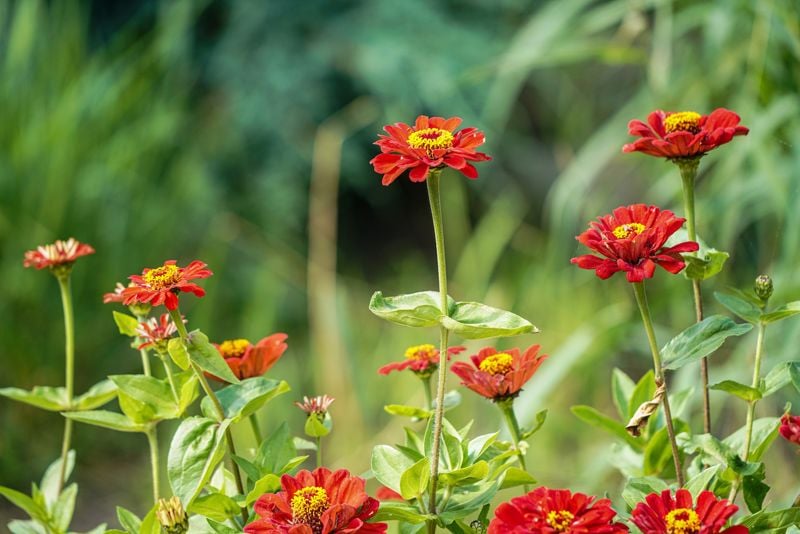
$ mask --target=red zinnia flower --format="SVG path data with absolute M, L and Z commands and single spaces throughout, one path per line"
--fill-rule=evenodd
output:
M 191 292 L 200 297 L 205 296 L 205 291 L 190 280 L 206 278 L 213 274 L 204 262 L 195 260 L 185 267 L 178 267 L 175 260 L 167 260 L 162 266 L 155 268 L 145 268 L 141 275 L 133 275 L 129 277 L 133 284 L 122 291 L 124 305 L 131 305 L 136 302 L 145 303 L 155 306 L 163 304 L 170 310 L 176 310 L 179 304 L 178 292 Z
M 464 362 L 458 362 L 452 365 L 451 370 L 462 379 L 462 384 L 477 393 L 494 401 L 504 400 L 516 397 L 526 382 L 532 377 L 547 355 L 537 355 L 540 345 L 533 345 L 527 349 L 522 356 L 517 348 L 499 352 L 493 348 L 484 348 L 476 355 L 470 357 L 472 364 Z
M 70 238 L 65 241 L 58 240 L 51 244 L 38 246 L 36 250 L 25 251 L 23 263 L 24 267 L 33 267 L 37 269 L 52 268 L 73 263 L 77 258 L 94 253 L 95 251 L 93 247 L 85 243 L 81 243 L 73 238 Z
M 424 377 L 429 376 L 438 367 L 439 361 L 439 351 L 431 344 L 425 344 L 409 347 L 405 352 L 405 360 L 390 363 L 378 369 L 378 374 L 387 375 L 392 371 L 400 371 L 408 369 L 415 373 Z M 458 354 L 467 349 L 461 345 L 447 348 L 448 353 L 447 358 L 448 362 L 452 355 Z
M 701 115 L 693 111 L 675 112 L 654 111 L 648 117 L 648 125 L 638 120 L 631 120 L 628 126 L 629 134 L 641 137 L 630 144 L 624 145 L 623 152 L 641 152 L 658 157 L 673 158 L 699 157 L 713 149 L 729 142 L 734 136 L 745 135 L 749 132 L 748 128 L 739 125 L 740 117 L 735 113 L 723 108 L 718 108 L 709 115 Z
M 123 292 L 127 287 L 118 282 L 117 281 L 115 288 L 113 292 L 105 293 L 103 296 L 103 303 L 119 303 L 121 304 L 124 300 Z M 131 284 L 129 287 L 133 286 Z
M 628 527 L 621 523 L 612 523 L 616 513 L 611 507 L 610 499 L 600 499 L 595 501 L 596 497 L 570 491 L 540 487 L 520 497 L 516 497 L 498 506 L 494 517 L 488 527 L 488 534 L 553 534 L 557 533 L 584 534 L 612 534 L 629 532 Z
M 468 161 L 487 161 L 492 159 L 484 153 L 476 152 L 475 148 L 483 144 L 485 140 L 484 134 L 473 127 L 465 128 L 457 132 L 453 131 L 461 124 L 462 119 L 458 117 L 444 118 L 419 115 L 413 127 L 401 122 L 383 127 L 389 135 L 379 135 L 380 139 L 375 142 L 382 152 L 370 161 L 376 172 L 383 175 L 382 184 L 389 185 L 405 171 L 409 170 L 409 179 L 414 182 L 425 181 L 430 170 L 440 168 L 445 165 L 459 171 L 467 177 L 473 179 L 477 178 L 478 172 Z
M 353 476 L 346 470 L 331 471 L 321 467 L 311 472 L 302 469 L 295 477 L 283 475 L 281 479 L 282 491 L 276 494 L 266 494 L 261 496 L 254 505 L 254 510 L 260 518 L 244 527 L 245 534 L 279 533 L 284 534 L 313 534 L 356 533 L 369 534 L 385 532 L 388 525 L 384 523 L 365 523 L 379 509 L 379 501 L 365 494 L 365 481 L 361 478 Z
M 317 414 L 324 417 L 330 406 L 335 400 L 335 399 L 327 395 L 321 395 L 323 396 L 310 397 L 304 396 L 303 403 L 295 402 L 294 404 L 309 415 Z
M 640 282 L 653 276 L 656 264 L 673 274 L 680 272 L 686 265 L 679 253 L 696 251 L 700 248 L 697 242 L 687 241 L 664 249 L 664 244 L 671 235 L 681 227 L 685 219 L 676 217 L 673 212 L 642 204 L 616 208 L 612 215 L 605 215 L 590 223 L 590 229 L 575 238 L 591 249 L 601 254 L 605 259 L 590 254 L 572 258 L 570 262 L 584 269 L 594 269 L 599 278 L 606 279 L 619 271 L 625 271 L 628 282 Z
M 381 501 L 405 501 L 401 494 L 385 486 L 382 486 L 376 490 L 376 498 Z
M 784 414 L 781 419 L 781 425 L 779 429 L 780 434 L 787 440 L 800 446 L 800 415 L 796 416 L 792 416 L 788 414 Z
M 276 333 L 262 339 L 254 345 L 245 339 L 226 340 L 216 346 L 235 376 L 241 380 L 264 375 L 277 361 L 289 346 L 284 341 L 289 337 L 283 333 Z M 224 381 L 216 377 L 212 377 L 218 380 Z
M 720 500 L 710 491 L 702 491 L 698 497 L 696 507 L 692 503 L 692 494 L 687 490 L 682 488 L 677 490 L 674 498 L 669 490 L 664 490 L 660 496 L 654 492 L 646 497 L 646 502 L 638 503 L 632 512 L 631 521 L 645 534 L 744 534 L 750 532 L 747 527 L 739 525 L 722 530 L 728 519 L 738 510 L 738 506 L 731 504 L 726 500 Z
M 177 331 L 177 327 L 167 312 L 158 318 L 154 317 L 140 323 L 136 329 L 136 333 L 143 342 L 136 348 L 141 349 L 151 347 L 156 347 L 161 349 L 162 351 L 166 349 L 164 342 L 168 341 Z M 187 321 L 182 317 L 184 323 Z

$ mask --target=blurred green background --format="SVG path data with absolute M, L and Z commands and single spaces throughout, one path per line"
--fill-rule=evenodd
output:
M 69 235 L 93 245 L 98 253 L 77 262 L 73 277 L 77 326 L 77 391 L 84 390 L 108 374 L 138 372 L 140 359 L 119 334 L 100 296 L 129 275 L 168 259 L 204 259 L 214 271 L 204 299 L 185 298 L 188 320 L 217 340 L 288 332 L 290 349 L 270 374 L 288 379 L 294 391 L 270 404 L 261 422 L 270 428 L 286 418 L 300 435 L 304 415 L 290 403 L 305 394 L 332 394 L 335 426 L 325 453 L 331 465 L 364 473 L 373 444 L 400 441 L 404 422 L 382 412 L 386 403 L 423 403 L 413 375 L 377 376 L 376 368 L 401 356 L 408 345 L 437 341 L 436 334 L 383 324 L 366 310 L 372 290 L 393 294 L 436 288 L 434 247 L 425 187 L 402 178 L 386 189 L 368 163 L 382 125 L 426 114 L 460 117 L 485 132 L 492 162 L 481 165 L 477 182 L 447 174 L 442 187 L 452 295 L 514 310 L 542 328 L 538 335 L 498 342 L 503 347 L 540 343 L 551 356 L 517 402 L 523 423 L 545 406 L 551 410 L 546 426 L 531 442 L 528 464 L 542 484 L 615 495 L 622 480 L 606 460 L 612 440 L 573 417 L 568 406 L 588 403 L 612 415 L 609 375 L 618 366 L 637 379 L 651 364 L 627 283 L 619 275 L 606 283 L 569 265 L 569 257 L 582 253 L 574 239 L 591 218 L 637 200 L 681 211 L 679 174 L 673 164 L 638 154 L 622 155 L 629 121 L 658 108 L 707 112 L 720 105 L 737 111 L 752 132 L 704 158 L 698 188 L 698 233 L 713 246 L 732 253 L 726 272 L 705 284 L 708 313 L 722 311 L 710 294 L 728 285 L 747 288 L 761 271 L 774 277 L 777 302 L 800 298 L 800 99 L 800 29 L 796 0 L 647 1 L 531 0 L 352 0 L 130 1 L 0 0 L 0 386 L 59 385 L 63 380 L 63 325 L 56 281 L 46 273 L 21 268 L 24 251 Z M 76 429 L 78 497 L 77 529 L 112 520 L 115 503 L 142 512 L 148 507 L 149 477 L 145 438 L 79 425 Z M 59 453 L 61 417 L 0 398 L 0 483 L 24 490 Z M 649 289 L 662 343 L 694 320 L 688 281 L 659 272 Z M 767 471 L 775 486 L 767 501 L 786 506 L 799 491 L 794 453 L 783 441 L 774 447 Z M 754 333 L 727 344 L 712 362 L 711 380 L 748 380 Z M 797 354 L 800 321 L 787 320 L 768 329 L 766 369 Z M 477 432 L 492 432 L 501 424 L 495 407 L 465 390 L 463 406 L 450 417 L 460 425 L 475 417 Z M 744 422 L 744 406 L 712 391 L 716 430 L 723 436 Z M 779 415 L 786 401 L 800 402 L 784 393 L 759 404 L 759 415 Z M 676 389 L 698 383 L 692 367 L 672 378 Z M 20 515 L 2 501 L 0 521 Z M 698 395 L 690 416 L 699 428 Z M 243 443 L 250 439 L 249 428 L 237 429 Z

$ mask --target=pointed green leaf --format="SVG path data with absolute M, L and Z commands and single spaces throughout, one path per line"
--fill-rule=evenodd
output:
M 378 481 L 385 486 L 399 493 L 400 493 L 400 482 L 402 474 L 415 463 L 404 454 L 393 447 L 386 445 L 377 445 L 373 450 L 371 458 L 371 468 Z
M 742 335 L 752 329 L 752 324 L 738 324 L 729 318 L 721 315 L 713 315 L 689 327 L 668 342 L 662 350 L 663 369 L 676 370 L 687 364 L 698 360 L 716 351 L 728 337 Z
M 696 280 L 704 280 L 714 276 L 720 272 L 729 256 L 728 252 L 718 251 L 710 247 L 701 257 L 702 251 L 698 252 L 698 257 L 687 255 L 683 256 L 687 266 L 684 272 L 684 276 L 689 279 Z
M 712 466 L 702 471 L 687 481 L 684 487 L 690 492 L 695 500 L 701 492 L 708 488 L 709 484 L 719 470 L 720 466 Z
M 101 410 L 95 410 L 91 411 L 85 411 L 67 412 L 63 413 L 64 417 L 88 424 L 124 432 L 146 432 L 149 427 L 148 425 L 134 422 L 124 415 L 118 413 Z
M 768 324 L 779 321 L 797 314 L 800 313 L 800 301 L 793 301 L 777 308 L 768 313 L 761 314 L 761 320 L 764 324 Z
M 714 295 L 717 301 L 730 311 L 739 317 L 752 324 L 756 324 L 760 320 L 761 314 L 761 310 L 758 305 L 751 300 L 743 297 L 743 295 L 738 294 L 715 292 Z
M 92 386 L 87 392 L 77 397 L 73 401 L 73 406 L 75 410 L 92 410 L 100 407 L 109 402 L 116 397 L 117 391 L 117 387 L 111 380 L 105 379 Z
M 449 316 L 440 317 L 441 324 L 450 331 L 466 339 L 481 339 L 513 336 L 526 333 L 535 333 L 539 330 L 528 321 L 514 313 L 475 302 L 458 302 Z
M 61 457 L 50 464 L 46 470 L 41 482 L 41 492 L 45 500 L 47 509 L 51 509 L 58 497 L 58 490 L 61 467 Z M 75 461 L 75 450 L 69 450 L 67 457 L 67 464 L 64 475 L 65 481 L 68 480 L 73 470 Z
M 631 418 L 634 413 L 629 413 L 629 409 L 628 400 L 634 392 L 635 385 L 631 378 L 624 372 L 617 368 L 612 371 L 612 395 L 614 403 L 618 411 L 619 417 L 626 420 Z
M 66 531 L 70 524 L 73 516 L 78 489 L 78 485 L 74 483 L 63 489 L 56 502 L 52 511 L 52 522 L 60 531 Z
M 392 297 L 384 297 L 379 291 L 374 293 L 370 301 L 369 308 L 372 313 L 388 321 L 405 326 L 414 327 L 431 327 L 438 326 L 442 313 L 440 307 L 440 297 L 438 292 L 429 291 L 400 295 Z M 448 313 L 455 307 L 455 301 L 448 295 Z
M 217 391 L 216 394 L 224 409 L 225 418 L 237 422 L 256 412 L 268 402 L 274 398 L 291 390 L 287 382 L 270 379 L 261 376 L 247 379 L 235 384 L 229 385 Z M 204 413 L 216 416 L 211 400 L 207 396 L 201 403 Z M 220 357 L 225 367 L 229 368 Z
M 770 531 L 781 532 L 776 529 L 785 529 L 791 526 L 800 524 L 800 507 L 791 507 L 791 508 L 770 512 L 762 511 L 747 517 L 743 518 L 740 524 L 747 527 L 754 533 L 759 532 Z
M 116 509 L 118 521 L 128 534 L 138 534 L 141 527 L 142 522 L 135 514 L 118 505 Z
M 254 462 L 260 469 L 262 473 L 281 474 L 278 470 L 293 458 L 297 456 L 297 451 L 288 428 L 288 424 L 284 421 L 260 446 L 255 458 Z
M 770 486 L 764 483 L 765 475 L 764 463 L 760 463 L 760 468 L 757 472 L 751 475 L 743 477 L 742 484 L 743 496 L 748 509 L 752 513 L 760 511 L 763 507 L 763 503 Z
M 255 482 L 252 490 L 248 493 L 244 505 L 249 506 L 257 500 L 263 495 L 267 493 L 275 493 L 280 491 L 281 486 L 279 477 L 275 474 L 270 473 Z
M 544 409 L 538 412 L 537 412 L 534 418 L 535 423 L 531 428 L 527 429 L 523 429 L 520 439 L 524 440 L 530 437 L 540 430 L 543 426 L 547 418 L 548 410 Z
M 219 534 L 241 534 L 241 531 L 239 529 L 235 529 L 229 526 L 211 519 L 207 519 L 208 524 L 214 533 Z
M 199 330 L 195 330 L 189 333 L 188 338 L 184 344 L 189 355 L 189 359 L 203 370 L 232 384 L 238 384 L 239 380 L 233 373 L 218 350 L 209 341 L 207 336 Z
M 666 483 L 657 477 L 641 477 L 629 478 L 621 495 L 629 507 L 633 508 L 639 503 L 645 501 L 645 497 L 653 492 L 659 494 L 664 490 L 669 489 Z
M 0 494 L 17 507 L 27 513 L 30 518 L 46 524 L 48 515 L 45 509 L 28 496 L 18 491 L 6 487 L 0 486 Z
M 142 520 L 140 529 L 139 534 L 161 534 L 162 529 L 160 524 L 157 519 L 155 513 L 156 509 L 156 505 L 154 505 Z
M 788 384 L 792 382 L 792 373 L 800 371 L 800 362 L 795 361 L 793 362 L 782 362 L 776 365 L 762 380 L 759 387 L 763 398 L 768 396 L 778 391 Z
M 384 411 L 389 414 L 392 415 L 412 417 L 419 419 L 426 419 L 432 416 L 433 414 L 432 410 L 427 410 L 411 406 L 393 404 L 384 406 Z
M 120 405 L 124 413 L 133 420 L 140 423 L 150 422 L 159 420 L 177 418 L 179 414 L 171 389 L 166 380 L 160 380 L 152 376 L 138 375 L 113 375 L 109 377 L 116 385 L 119 390 Z
M 130 337 L 135 337 L 138 335 L 136 331 L 139 325 L 139 321 L 133 316 L 115 311 L 113 311 L 113 318 L 121 334 Z
M 69 409 L 65 388 L 61 387 L 36 386 L 30 391 L 14 387 L 0 388 L 0 395 L 49 411 L 64 411 Z
M 502 476 L 502 481 L 500 489 L 505 489 L 525 485 L 531 485 L 537 482 L 535 478 L 526 471 L 516 467 L 512 466 L 505 470 Z
M 485 479 L 489 474 L 489 464 L 485 461 L 481 460 L 473 464 L 453 471 L 445 472 L 439 474 L 439 479 L 441 483 L 450 486 L 470 484 Z
M 756 462 L 760 460 L 766 451 L 778 435 L 780 424 L 780 419 L 776 417 L 757 418 L 753 423 L 749 460 Z M 744 446 L 745 436 L 745 428 L 743 427 L 738 430 L 723 440 L 723 443 L 735 451 L 742 451 Z
M 570 408 L 574 415 L 583 421 L 591 425 L 604 430 L 610 433 L 631 446 L 634 450 L 641 451 L 643 448 L 643 443 L 632 436 L 626 430 L 624 424 L 609 417 L 601 413 L 593 407 L 584 405 L 580 405 Z
M 399 521 L 404 523 L 419 524 L 425 522 L 429 516 L 425 514 L 420 514 L 417 508 L 406 503 L 394 502 L 382 502 L 378 511 L 372 519 L 373 522 L 386 521 Z
M 426 457 L 411 466 L 403 472 L 400 478 L 400 493 L 404 499 L 408 500 L 419 497 L 427 488 L 430 477 L 430 462 Z
M 763 398 L 762 395 L 758 389 L 730 380 L 726 380 L 709 386 L 709 389 L 723 391 L 749 402 Z
M 178 496 L 187 510 L 213 474 L 214 470 L 224 456 L 225 433 L 230 421 L 221 423 L 202 417 L 191 417 L 182 421 L 174 435 L 170 447 L 167 464 L 169 481 L 174 494 Z
M 196 498 L 188 510 L 190 514 L 197 514 L 218 521 L 225 521 L 239 513 L 241 509 L 233 499 L 221 493 L 216 492 L 212 492 Z
M 173 361 L 180 369 L 185 370 L 189 369 L 190 363 L 190 357 L 185 344 L 181 338 L 171 338 L 167 343 L 168 352 Z
M 13 534 L 50 534 L 48 530 L 41 526 L 41 524 L 34 521 L 13 520 L 7 524 L 9 531 Z

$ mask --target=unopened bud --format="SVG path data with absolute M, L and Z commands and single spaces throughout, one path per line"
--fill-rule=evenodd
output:
M 755 280 L 754 286 L 754 290 L 757 296 L 763 301 L 767 301 L 771 296 L 773 292 L 773 282 L 771 278 L 767 275 L 759 275 Z
M 156 512 L 156 517 L 163 529 L 167 534 L 185 534 L 188 530 L 188 518 L 178 497 L 173 495 L 169 500 L 163 499 L 158 500 Z

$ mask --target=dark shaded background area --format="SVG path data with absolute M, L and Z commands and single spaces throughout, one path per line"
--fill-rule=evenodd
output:
M 681 211 L 679 174 L 671 164 L 641 155 L 621 155 L 628 120 L 657 109 L 709 111 L 721 105 L 737 111 L 752 133 L 704 158 L 698 189 L 699 234 L 715 247 L 732 253 L 727 271 L 707 284 L 709 312 L 722 312 L 710 294 L 728 284 L 746 288 L 757 274 L 767 271 L 776 280 L 776 301 L 800 299 L 800 187 L 799 30 L 794 0 L 647 1 L 643 0 L 356 1 L 54 2 L 0 0 L 0 386 L 58 385 L 63 381 L 63 330 L 57 284 L 49 275 L 22 269 L 22 254 L 36 245 L 71 236 L 94 245 L 98 253 L 77 263 L 73 276 L 77 324 L 78 392 L 110 374 L 138 372 L 138 356 L 118 334 L 101 295 L 129 275 L 169 258 L 206 261 L 216 274 L 204 284 L 209 296 L 183 305 L 191 324 L 218 339 L 288 333 L 290 349 L 270 374 L 288 379 L 294 391 L 270 404 L 261 421 L 268 429 L 286 418 L 299 435 L 304 417 L 290 403 L 305 394 L 332 394 L 336 430 L 328 441 L 330 464 L 363 473 L 373 444 L 400 439 L 403 423 L 383 413 L 383 404 L 423 402 L 413 376 L 378 377 L 376 368 L 401 356 L 406 346 L 433 341 L 436 334 L 392 327 L 371 316 L 366 308 L 372 290 L 392 294 L 436 288 L 433 241 L 425 189 L 403 178 L 385 189 L 369 165 L 382 124 L 413 121 L 417 114 L 457 115 L 486 132 L 490 161 L 474 182 L 449 174 L 443 184 L 451 294 L 515 310 L 543 329 L 539 335 L 498 342 L 502 347 L 538 343 L 552 356 L 519 400 L 523 421 L 547 406 L 551 416 L 528 454 L 533 474 L 546 485 L 613 494 L 621 480 L 608 462 L 610 439 L 573 417 L 568 406 L 589 403 L 611 414 L 610 373 L 617 366 L 637 378 L 650 367 L 645 342 L 624 279 L 602 282 L 567 263 L 579 251 L 574 237 L 590 219 L 623 204 L 642 201 Z M 112 518 L 115 503 L 140 511 L 146 508 L 149 472 L 144 438 L 77 426 L 78 529 Z M 0 482 L 24 490 L 58 454 L 62 419 L 4 399 L 0 401 Z M 689 283 L 659 273 L 649 289 L 663 342 L 693 321 Z M 753 338 L 745 336 L 716 355 L 711 380 L 747 380 Z M 786 444 L 777 444 L 767 472 L 777 484 L 768 499 L 785 505 L 800 488 L 781 462 L 796 462 Z M 786 321 L 770 328 L 765 369 L 796 356 L 798 321 Z M 474 417 L 478 431 L 493 431 L 500 424 L 493 406 L 465 392 L 464 407 L 451 416 L 460 424 Z M 714 392 L 715 421 L 722 435 L 743 424 L 744 407 Z M 778 397 L 759 404 L 760 415 L 778 415 L 789 398 Z M 676 388 L 695 386 L 695 369 L 685 369 L 673 379 Z M 698 425 L 699 396 L 688 415 Z

